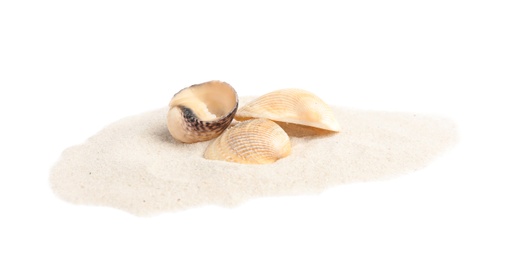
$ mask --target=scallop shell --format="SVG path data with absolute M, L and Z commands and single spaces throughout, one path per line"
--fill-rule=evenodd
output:
M 276 121 L 304 125 L 336 132 L 340 132 L 340 127 L 338 122 L 335 118 L 333 111 L 324 101 L 311 92 L 299 89 L 281 89 L 261 96 L 240 108 L 234 118 L 240 121 L 252 118 L 265 118 Z
M 238 107 L 238 97 L 236 91 L 227 83 L 219 81 L 210 81 L 204 83 L 193 85 L 182 90 L 175 94 L 170 103 L 167 118 L 167 126 L 170 133 L 174 138 L 184 143 L 191 143 L 209 140 L 219 136 L 230 124 L 233 119 Z
M 245 164 L 261 164 L 272 163 L 289 155 L 291 151 L 291 144 L 288 136 L 281 127 L 272 121 L 265 119 L 252 119 L 238 124 L 228 129 L 208 146 L 204 154 L 205 159 L 220 160 Z

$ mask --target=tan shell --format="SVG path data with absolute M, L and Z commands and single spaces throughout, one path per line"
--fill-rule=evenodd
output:
M 169 131 L 174 138 L 185 143 L 190 143 L 204 141 L 212 139 L 220 135 L 230 124 L 238 108 L 238 97 L 236 92 L 229 84 L 219 81 L 210 81 L 204 83 L 193 85 L 180 91 L 174 95 L 170 102 L 167 118 L 167 126 Z
M 272 163 L 289 155 L 291 151 L 291 145 L 289 137 L 282 128 L 272 121 L 265 119 L 255 119 L 242 122 L 228 129 L 208 146 L 204 154 L 205 159 L 220 160 L 245 164 L 261 164 Z
M 296 124 L 314 127 L 331 131 L 339 132 L 340 128 L 339 124 L 335 118 L 333 111 L 327 104 L 313 93 L 299 89 L 281 89 L 261 96 L 240 108 L 237 112 L 235 119 L 240 121 L 252 118 L 265 118 L 276 121 Z

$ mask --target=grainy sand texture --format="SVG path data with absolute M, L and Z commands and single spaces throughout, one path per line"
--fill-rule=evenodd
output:
M 343 132 L 335 134 L 322 134 L 308 129 L 301 131 L 288 125 L 283 125 L 291 136 L 292 154 L 272 164 L 262 165 L 247 165 L 203 159 L 203 152 L 210 141 L 192 144 L 184 144 L 174 140 L 170 135 L 166 126 L 167 107 L 122 119 L 108 126 L 82 144 L 66 149 L 51 170 L 50 179 L 52 189 L 60 198 L 76 204 L 108 206 L 124 210 L 136 215 L 152 215 L 157 213 L 180 210 L 205 205 L 233 206 L 255 197 L 306 194 L 318 193 L 329 187 L 360 181 L 368 181 L 384 179 L 420 169 L 456 142 L 457 138 L 456 128 L 452 121 L 444 118 L 414 114 L 355 110 L 332 106 Z

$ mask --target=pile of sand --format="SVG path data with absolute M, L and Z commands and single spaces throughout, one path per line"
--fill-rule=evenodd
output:
M 316 193 L 332 186 L 359 181 L 376 180 L 419 169 L 456 142 L 456 129 L 452 122 L 443 118 L 404 113 L 362 111 L 332 107 L 342 128 L 342 133 L 323 135 L 308 131 L 287 130 L 291 136 L 293 154 L 272 164 L 264 165 L 245 165 L 204 159 L 202 155 L 209 141 L 192 144 L 179 143 L 171 137 L 166 127 L 166 108 L 122 119 L 112 124 L 82 144 L 66 149 L 58 162 L 52 169 L 50 179 L 52 188 L 57 195 L 67 201 L 80 204 L 111 206 L 139 215 L 147 215 L 167 211 L 172 211 L 210 204 L 229 206 L 238 204 L 253 197 Z

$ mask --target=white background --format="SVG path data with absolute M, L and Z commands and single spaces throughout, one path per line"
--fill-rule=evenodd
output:
M 264 1 L 260 4 L 249 1 L 180 1 L 0 1 L 0 116 L 1 120 L 0 229 L 0 259 L 178 259 L 335 259 L 532 259 L 532 214 L 530 96 L 528 90 L 532 85 L 532 10 L 526 1 Z M 329 103 L 359 109 L 414 112 L 440 115 L 452 118 L 459 127 L 460 143 L 424 169 L 391 180 L 347 185 L 330 189 L 320 195 L 255 199 L 235 208 L 208 206 L 146 218 L 140 218 L 112 208 L 71 205 L 55 197 L 48 184 L 49 171 L 65 148 L 82 142 L 107 125 L 123 117 L 166 106 L 171 96 L 181 88 L 212 79 L 224 80 L 233 85 L 241 96 L 261 94 L 278 88 L 297 87 L 313 91 Z

